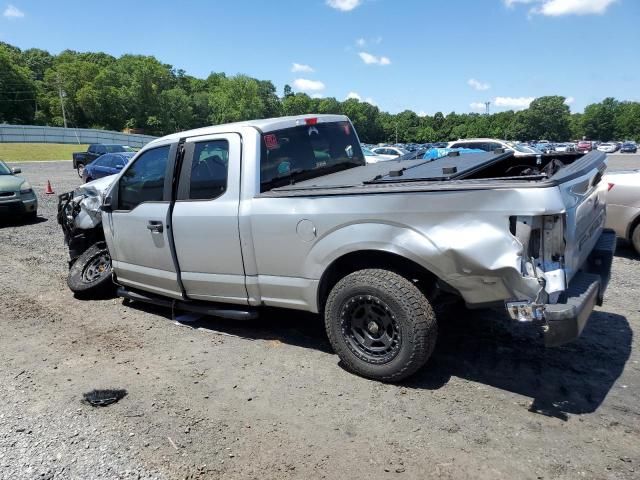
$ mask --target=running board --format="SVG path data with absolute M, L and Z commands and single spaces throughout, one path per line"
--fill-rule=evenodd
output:
M 117 295 L 130 300 L 148 303 L 165 307 L 196 313 L 234 320 L 252 320 L 258 318 L 258 312 L 254 309 L 243 308 L 239 306 L 235 308 L 229 305 L 212 304 L 203 302 L 188 302 L 177 300 L 172 300 L 145 292 L 134 291 L 119 287 L 117 290 Z

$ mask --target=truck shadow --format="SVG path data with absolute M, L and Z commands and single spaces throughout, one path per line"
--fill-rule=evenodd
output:
M 620 239 L 618 239 L 617 248 L 614 256 L 633 260 L 640 260 L 640 255 L 638 254 L 630 243 Z
M 569 414 L 592 413 L 599 407 L 622 372 L 631 352 L 633 334 L 627 319 L 623 316 L 602 311 L 594 311 L 580 338 L 562 347 L 546 349 L 539 335 L 530 326 L 513 324 L 502 311 L 483 311 L 479 312 L 467 312 L 467 318 L 452 318 L 442 324 L 439 341 L 433 356 L 423 370 L 407 381 L 405 387 L 432 389 L 439 389 L 455 376 L 532 398 L 530 411 L 566 420 Z
M 531 398 L 530 411 L 566 420 L 568 415 L 594 412 L 604 400 L 617 379 L 621 374 L 630 355 L 633 335 L 627 319 L 623 316 L 602 311 L 594 312 L 580 338 L 571 344 L 551 349 L 545 348 L 537 330 L 525 325 L 515 324 L 500 310 L 470 311 L 458 306 L 439 325 L 439 339 L 434 353 L 424 369 L 398 386 L 406 388 L 435 390 L 444 387 L 452 377 L 459 377 Z M 325 333 L 322 319 L 316 315 L 289 310 L 266 309 L 259 319 L 243 322 L 207 317 L 183 325 L 252 340 L 266 340 L 333 353 Z M 170 310 L 130 301 L 132 308 L 172 318 Z

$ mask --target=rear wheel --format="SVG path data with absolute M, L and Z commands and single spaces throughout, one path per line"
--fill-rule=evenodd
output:
M 371 379 L 393 382 L 401 380 L 413 374 L 425 364 L 434 350 L 437 334 L 437 324 L 435 315 L 430 303 L 421 291 L 410 281 L 394 272 L 377 269 L 368 269 L 355 272 L 341 279 L 330 292 L 325 309 L 325 325 L 330 342 L 344 364 L 350 371 Z
M 77 166 L 77 172 L 79 177 L 82 178 L 84 173 L 85 165 L 82 163 L 78 163 Z
M 640 255 L 640 223 L 638 223 L 635 227 L 632 233 L 631 237 L 631 241 L 637 253 Z
M 106 246 L 105 242 L 98 242 L 92 246 L 76 259 L 71 268 L 67 279 L 67 283 L 70 289 L 78 295 L 86 298 L 107 296 L 112 294 L 115 289 L 111 276 L 112 271 L 111 258 Z

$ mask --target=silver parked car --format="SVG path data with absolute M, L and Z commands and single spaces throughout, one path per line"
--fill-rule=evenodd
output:
M 607 227 L 613 229 L 619 237 L 631 242 L 636 251 L 640 255 L 640 170 L 633 170 L 608 173 L 605 177 L 609 190 L 607 197 Z

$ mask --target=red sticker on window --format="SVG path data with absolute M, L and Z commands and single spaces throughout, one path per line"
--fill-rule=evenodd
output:
M 278 140 L 276 135 L 274 134 L 267 134 L 269 135 L 264 135 L 264 139 L 267 149 L 271 150 L 279 148 Z

